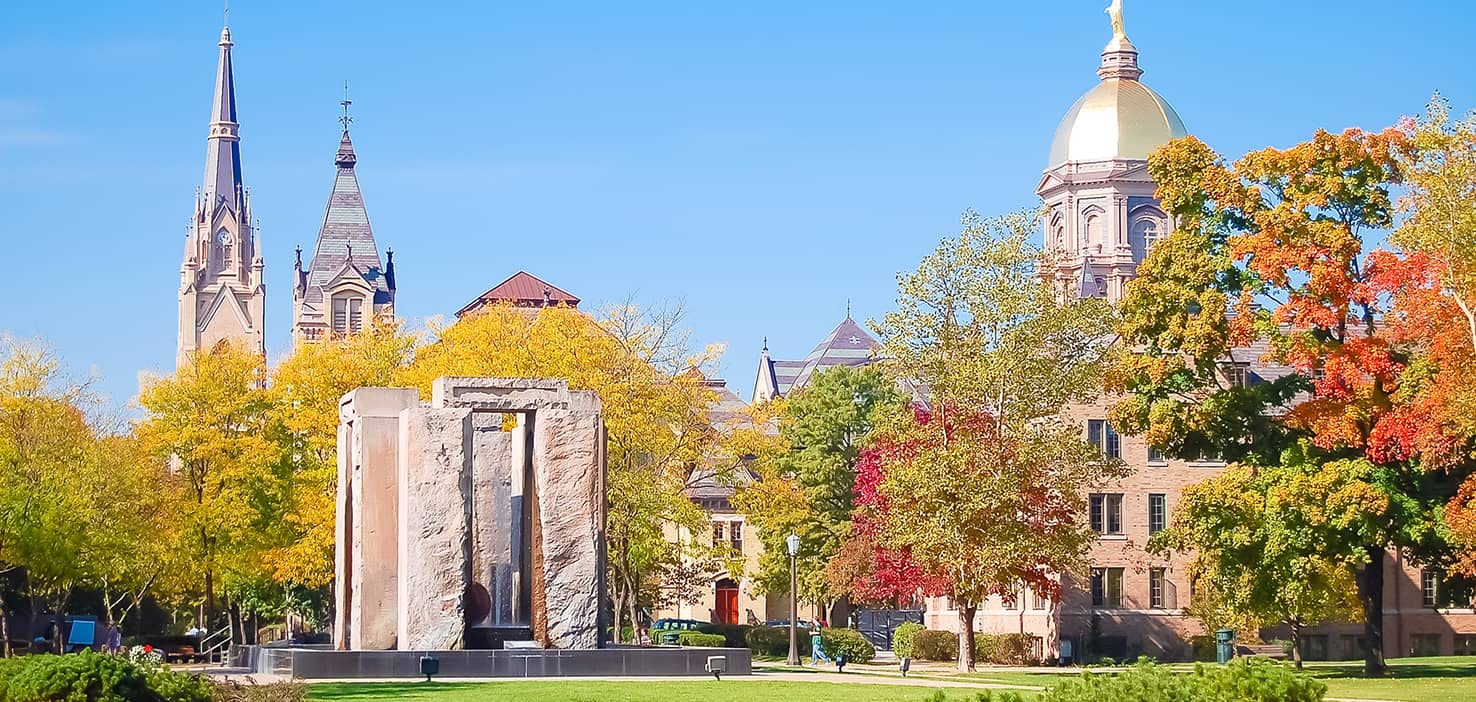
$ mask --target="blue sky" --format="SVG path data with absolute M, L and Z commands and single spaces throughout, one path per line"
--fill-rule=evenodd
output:
M 695 342 L 728 344 L 721 372 L 746 397 L 764 336 L 777 357 L 800 358 L 844 316 L 848 298 L 858 319 L 881 316 L 893 301 L 895 277 L 955 230 L 960 210 L 998 213 L 1032 205 L 1051 137 L 1066 108 L 1095 83 L 1098 54 L 1111 33 L 1101 0 L 911 2 L 573 3 L 237 0 L 231 10 L 244 165 L 267 252 L 269 353 L 276 358 L 290 349 L 292 248 L 310 249 L 331 187 L 343 80 L 352 81 L 359 177 L 379 245 L 396 249 L 400 313 L 415 323 L 453 310 L 521 268 L 581 296 L 591 308 L 632 297 L 646 305 L 683 301 Z M 173 363 L 181 239 L 200 179 L 221 16 L 219 2 L 0 2 L 0 331 L 49 339 L 76 373 L 101 375 L 100 389 L 121 407 L 136 394 L 139 371 L 168 371 Z M 1382 127 L 1419 110 L 1438 88 L 1462 111 L 1476 105 L 1469 39 L 1476 26 L 1476 8 L 1460 2 L 1126 0 L 1126 27 L 1141 53 L 1145 81 L 1171 101 L 1191 131 L 1227 154 L 1303 140 L 1317 128 Z

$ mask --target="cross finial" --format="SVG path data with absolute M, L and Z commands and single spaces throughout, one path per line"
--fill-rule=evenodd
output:
M 352 102 L 349 96 L 349 84 L 346 79 L 344 87 L 345 96 L 343 101 L 340 103 L 343 108 L 344 113 L 338 120 L 342 125 L 345 132 L 347 132 L 352 121 L 350 113 L 350 107 Z
M 847 319 L 851 318 L 851 301 L 847 297 L 846 304 L 846 317 Z

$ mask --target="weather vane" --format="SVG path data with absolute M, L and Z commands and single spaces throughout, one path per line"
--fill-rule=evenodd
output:
M 347 132 L 352 121 L 350 114 L 350 107 L 352 103 L 349 97 L 349 86 L 348 81 L 345 81 L 345 97 L 341 104 L 345 113 L 338 120 L 343 126 L 345 132 Z

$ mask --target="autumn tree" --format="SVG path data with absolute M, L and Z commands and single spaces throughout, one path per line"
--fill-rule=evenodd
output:
M 608 434 L 607 507 L 606 533 L 611 587 L 617 619 L 635 624 L 638 600 L 655 598 L 653 576 L 682 561 L 706 529 L 705 515 L 683 493 L 693 469 L 703 463 L 717 440 L 707 412 L 716 397 L 690 369 L 704 367 L 717 350 L 691 351 L 682 329 L 680 309 L 642 311 L 630 304 L 613 307 L 597 318 L 571 308 L 555 306 L 533 310 L 496 304 L 447 326 L 432 327 L 433 341 L 419 351 L 407 377 L 426 394 L 435 378 L 445 376 L 545 377 L 566 379 L 571 388 L 597 391 L 601 399 Z M 684 538 L 673 539 L 668 526 Z
M 253 580 L 262 572 L 262 525 L 256 497 L 276 488 L 272 468 L 277 448 L 268 437 L 271 402 L 266 388 L 265 358 L 248 349 L 225 343 L 192 355 L 174 375 L 156 379 L 144 388 L 137 401 L 148 416 L 137 428 L 139 438 L 153 455 L 171 462 L 181 484 L 171 515 L 181 525 L 178 547 L 192 565 L 209 618 L 216 612 L 219 587 Z
M 92 434 L 81 405 L 87 398 L 86 386 L 66 380 L 59 361 L 46 345 L 5 336 L 0 337 L 0 572 L 22 568 L 35 615 L 37 596 L 56 592 L 54 586 L 75 577 L 77 569 L 65 538 L 54 544 L 46 529 L 65 516 L 58 514 L 74 503 L 63 476 L 90 455 Z M 8 605 L 0 598 L 0 627 L 8 626 Z M 9 656 L 9 632 L 0 628 L 0 645 Z
M 1438 514 L 1459 479 L 1455 473 L 1433 471 L 1451 441 L 1421 402 L 1434 369 L 1424 360 L 1425 345 L 1402 329 L 1400 308 L 1439 283 L 1426 255 L 1366 247 L 1368 236 L 1395 223 L 1391 190 L 1401 182 L 1400 155 L 1408 144 L 1408 135 L 1393 129 L 1378 132 L 1316 133 L 1311 141 L 1290 148 L 1258 150 L 1229 165 L 1196 138 L 1178 139 L 1149 156 L 1149 173 L 1159 185 L 1158 197 L 1177 223 L 1175 231 L 1153 247 L 1120 307 L 1124 355 L 1110 386 L 1127 394 L 1110 415 L 1121 430 L 1142 435 L 1169 455 L 1191 458 L 1207 454 L 1262 467 L 1277 465 L 1286 449 L 1304 444 L 1314 465 L 1361 458 L 1379 467 L 1374 487 L 1391 498 L 1381 529 L 1360 531 L 1364 565 L 1359 569 L 1358 590 L 1363 606 L 1367 672 L 1382 673 L 1382 578 L 1385 549 L 1390 545 L 1409 550 L 1414 558 L 1426 557 L 1440 544 Z M 1235 383 L 1226 364 L 1248 364 L 1257 360 L 1288 367 L 1292 371 Z
M 925 390 L 927 410 L 894 418 L 886 438 L 896 449 L 884 459 L 879 493 L 888 501 L 880 537 L 883 546 L 906 550 L 923 570 L 944 582 L 959 611 L 959 669 L 973 669 L 973 619 L 979 605 L 990 595 L 1015 598 L 1022 584 L 1049 596 L 1059 590 L 1059 574 L 1080 569 L 1093 535 L 1086 521 L 1085 488 L 1121 473 L 1118 463 L 1104 459 L 1062 414 L 1070 403 L 1087 399 L 1099 386 L 1113 314 L 1103 301 L 1063 296 L 1037 272 L 1043 255 L 1029 243 L 1038 225 L 1038 213 L 1021 213 L 988 220 L 967 212 L 960 235 L 946 240 L 911 273 L 899 275 L 898 308 L 876 325 L 893 376 Z
M 802 599 L 823 606 L 851 595 L 851 589 L 844 578 L 831 578 L 843 564 L 827 571 L 829 565 L 841 552 L 851 533 L 856 463 L 864 441 L 880 416 L 895 412 L 906 403 L 893 381 L 872 365 L 859 368 L 839 366 L 814 373 L 808 384 L 785 399 L 779 413 L 779 451 L 757 466 L 763 471 L 762 479 L 741 486 L 733 500 L 761 535 L 764 544 L 755 581 L 758 591 L 779 594 L 789 591 L 789 562 L 785 540 L 792 532 L 801 538 L 801 552 L 797 562 Z
M 1293 661 L 1301 668 L 1303 657 L 1303 629 L 1327 621 L 1356 621 L 1360 615 L 1354 580 L 1365 554 L 1359 545 L 1380 538 L 1383 516 L 1389 509 L 1389 497 L 1374 486 L 1376 466 L 1361 458 L 1344 459 L 1324 464 L 1308 463 L 1306 453 L 1294 448 L 1275 466 L 1232 465 L 1219 475 L 1186 488 L 1169 528 L 1155 535 L 1148 546 L 1151 552 L 1179 551 L 1193 553 L 1188 575 L 1196 594 L 1188 609 L 1211 630 L 1224 626 L 1253 631 L 1280 623 L 1289 627 Z
M 418 340 L 389 320 L 377 320 L 373 326 L 355 334 L 300 345 L 273 372 L 267 399 L 269 403 L 268 437 L 275 443 L 275 518 L 268 520 L 269 533 L 263 562 L 275 583 L 322 589 L 332 582 L 334 565 L 337 430 L 339 423 L 339 404 L 343 395 L 359 387 L 392 387 L 399 383 L 411 360 Z

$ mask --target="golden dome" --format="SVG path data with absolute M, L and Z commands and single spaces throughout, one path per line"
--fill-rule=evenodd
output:
M 1051 146 L 1049 167 L 1054 167 L 1069 161 L 1097 161 L 1117 159 L 1145 160 L 1150 152 L 1176 138 L 1187 136 L 1188 132 L 1178 115 L 1163 97 L 1136 79 L 1125 77 L 1109 77 L 1082 96 L 1066 114 L 1056 132 Z

